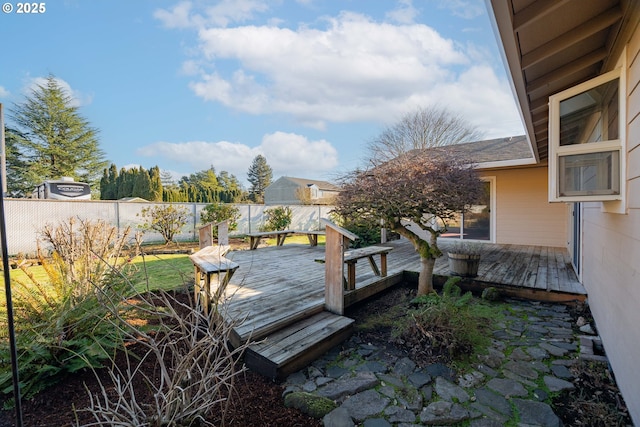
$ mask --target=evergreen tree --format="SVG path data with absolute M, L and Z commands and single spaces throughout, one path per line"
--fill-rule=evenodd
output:
M 158 166 L 154 166 L 149 170 L 149 174 L 151 182 L 150 189 L 149 199 L 147 200 L 154 201 L 162 201 L 163 187 L 160 170 Z
M 5 127 L 5 141 L 7 192 L 7 196 L 16 198 L 29 197 L 34 189 L 35 185 L 40 183 L 40 177 L 30 176 L 29 165 L 21 153 L 18 140 L 25 137 L 17 130 Z
M 267 163 L 266 157 L 259 155 L 254 158 L 248 172 L 248 181 L 250 182 L 251 186 L 249 190 L 251 200 L 257 203 L 262 203 L 264 200 L 264 190 L 271 182 L 273 175 L 272 169 Z
M 97 188 L 101 172 L 108 164 L 104 159 L 104 152 L 99 148 L 98 131 L 90 125 L 88 121 L 79 114 L 78 107 L 73 106 L 72 98 L 62 88 L 54 76 L 50 75 L 44 84 L 36 87 L 22 104 L 16 104 L 11 111 L 11 117 L 20 132 L 16 136 L 15 144 L 18 149 L 12 154 L 20 156 L 20 160 L 28 166 L 22 178 L 27 180 L 29 186 L 33 188 L 45 179 L 57 179 L 64 176 L 69 176 L 81 181 L 88 182 Z
M 117 182 L 117 199 L 128 197 L 132 197 L 133 193 L 133 189 L 137 173 L 137 169 L 128 169 L 122 168 L 119 176 Z
M 230 174 L 226 171 L 221 171 L 218 177 L 218 181 L 220 185 L 221 189 L 220 196 L 220 201 L 226 203 L 237 203 L 243 200 L 244 196 L 244 190 L 241 184 L 234 174 Z
M 151 200 L 151 179 L 149 174 L 141 165 L 137 170 L 136 174 L 132 193 L 131 197 L 138 197 L 147 200 Z
M 100 200 L 113 200 L 117 199 L 118 191 L 118 171 L 116 165 L 112 163 L 109 169 L 104 169 L 103 173 L 103 177 L 100 183 Z

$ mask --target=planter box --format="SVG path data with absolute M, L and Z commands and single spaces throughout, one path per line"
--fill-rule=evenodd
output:
M 480 254 L 470 254 L 448 253 L 449 265 L 450 273 L 457 276 L 470 277 L 477 277 L 480 259 Z

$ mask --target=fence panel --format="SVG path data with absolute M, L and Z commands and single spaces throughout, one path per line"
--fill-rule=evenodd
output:
M 72 217 L 90 220 L 102 220 L 123 231 L 130 226 L 132 235 L 140 230 L 139 226 L 145 221 L 141 214 L 143 208 L 164 205 L 163 203 L 149 203 L 87 200 L 83 201 L 46 200 L 40 199 L 5 199 L 5 212 L 9 255 L 24 254 L 34 254 L 37 249 L 37 242 L 44 226 L 48 224 L 55 225 Z M 290 229 L 303 230 L 316 230 L 320 228 L 320 218 L 327 217 L 333 206 L 290 205 L 293 214 Z M 263 205 L 235 204 L 241 215 L 237 229 L 230 232 L 232 236 L 244 235 L 261 229 L 265 222 L 265 209 L 271 208 Z M 174 238 L 178 241 L 192 241 L 198 239 L 198 228 L 201 224 L 200 214 L 206 203 L 176 203 L 173 205 L 186 207 L 189 213 L 188 222 Z M 143 242 L 161 242 L 164 240 L 158 232 L 144 232 Z

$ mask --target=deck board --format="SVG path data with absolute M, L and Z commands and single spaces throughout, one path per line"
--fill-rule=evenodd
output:
M 324 304 L 324 265 L 314 262 L 314 259 L 324 256 L 324 246 L 312 247 L 305 244 L 286 244 L 281 247 L 268 247 L 250 251 L 231 251 L 226 256 L 240 265 L 226 289 L 226 298 L 223 302 L 221 313 L 231 321 L 240 322 L 234 327 L 238 339 L 258 339 L 289 322 L 323 310 Z M 568 252 L 564 249 L 529 246 L 487 244 L 483 249 L 477 282 L 511 285 L 541 290 L 574 294 L 587 294 L 570 267 Z M 350 295 L 344 299 L 347 305 L 381 290 L 401 280 L 403 271 L 419 272 L 420 268 L 419 256 L 407 240 L 384 243 L 394 248 L 388 255 L 388 274 L 386 278 L 376 277 L 368 263 L 358 263 L 356 270 L 356 296 Z M 444 255 L 435 262 L 434 275 L 449 275 L 446 252 L 453 242 L 444 241 L 439 243 Z

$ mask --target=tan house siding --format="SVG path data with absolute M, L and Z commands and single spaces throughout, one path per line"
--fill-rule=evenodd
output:
M 482 176 L 496 177 L 496 243 L 503 244 L 513 244 L 536 245 L 554 247 L 566 247 L 568 238 L 567 233 L 567 222 L 568 208 L 566 204 L 552 204 L 547 201 L 547 166 L 524 168 L 480 171 Z
M 640 420 L 640 372 L 638 368 L 638 357 L 640 353 L 640 245 L 640 39 L 640 32 L 637 27 L 627 48 L 627 167 L 627 215 L 602 212 L 600 205 L 595 203 L 585 205 L 583 231 L 583 283 L 589 294 L 590 306 L 619 385 L 634 420 Z

